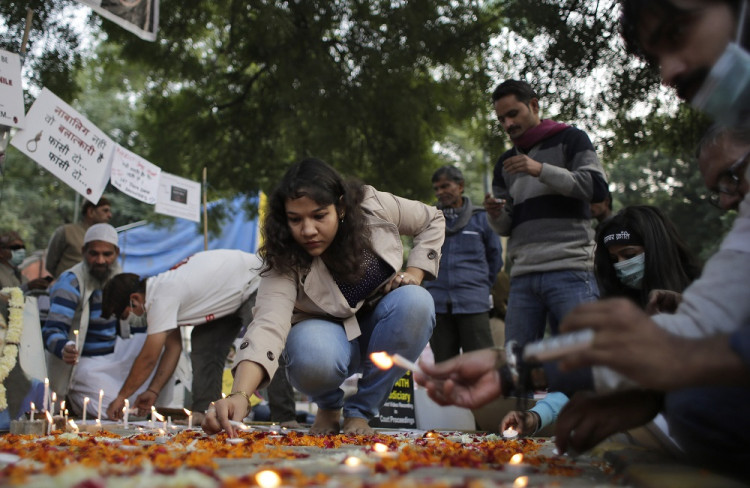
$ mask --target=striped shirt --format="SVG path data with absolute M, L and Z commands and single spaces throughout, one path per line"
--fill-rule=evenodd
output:
M 80 287 L 76 275 L 71 271 L 65 271 L 50 290 L 50 310 L 46 321 L 42 328 L 42 332 L 45 348 L 59 357 L 62 357 L 62 350 L 69 338 L 71 327 L 76 311 L 80 307 L 81 296 Z M 85 338 L 81 338 L 82 342 L 81 356 L 98 356 L 114 353 L 115 339 L 118 333 L 117 320 L 114 316 L 108 319 L 101 319 L 101 311 L 102 291 L 98 289 L 91 294 L 90 300 L 90 314 L 88 330 Z M 131 329 L 131 333 L 145 332 L 145 327 Z

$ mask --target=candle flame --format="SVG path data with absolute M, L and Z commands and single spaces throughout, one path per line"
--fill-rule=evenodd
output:
M 84 409 L 85 411 L 85 406 L 90 402 L 90 398 L 88 397 L 84 397 Z
M 47 418 L 49 423 L 51 424 L 53 423 L 53 419 L 49 411 L 45 411 L 45 414 Z
M 189 410 L 185 408 L 183 408 L 183 410 L 187 416 L 191 416 L 192 414 L 193 413 Z
M 68 423 L 73 430 L 74 432 L 78 432 L 78 430 L 79 430 L 77 425 L 73 419 L 69 419 Z
M 515 453 L 511 458 L 509 462 L 509 464 L 517 465 L 521 463 L 523 460 L 523 455 L 520 453 Z
M 276 488 L 280 486 L 282 481 L 280 476 L 275 472 L 271 470 L 264 470 L 256 473 L 255 479 L 259 486 L 263 488 Z
M 375 443 L 373 446 L 373 451 L 380 453 L 384 453 L 388 451 L 388 447 L 384 444 L 380 443 Z
M 44 381 L 46 387 L 47 386 L 49 385 L 49 379 L 47 378 L 46 377 Z
M 393 361 L 389 355 L 385 352 L 375 352 L 371 353 L 370 358 L 373 363 L 379 368 L 384 370 L 389 369 L 394 365 Z
M 100 399 L 102 398 L 104 394 L 103 389 L 100 389 L 99 395 Z
M 157 420 L 163 422 L 165 419 L 165 417 L 157 412 L 155 411 L 154 410 L 154 415 L 156 419 Z
M 513 488 L 523 488 L 527 487 L 529 481 L 528 476 L 521 476 L 517 478 L 516 478 L 513 484 Z
M 130 400 L 126 399 L 124 401 L 125 408 L 128 408 L 129 410 L 129 401 Z
M 61 411 L 65 411 L 65 408 L 66 404 L 65 400 L 63 400 L 60 405 L 60 409 Z
M 57 397 L 56 392 L 52 392 L 51 396 L 52 402 L 56 402 L 57 401 Z
M 357 467 L 361 465 L 363 461 L 359 458 L 354 456 L 350 456 L 345 459 L 344 464 L 350 467 Z
M 31 402 L 30 404 L 30 408 L 32 412 L 37 410 L 36 409 L 34 402 Z

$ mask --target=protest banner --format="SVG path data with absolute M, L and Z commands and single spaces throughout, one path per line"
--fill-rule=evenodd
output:
M 142 39 L 149 41 L 155 41 L 158 27 L 159 15 L 159 0 L 78 0 L 79 2 L 92 8 L 95 12 L 109 20 L 114 22 L 125 29 L 135 34 Z
M 25 128 L 17 132 L 9 143 L 93 203 L 97 203 L 105 189 L 109 177 L 114 143 L 105 133 L 46 88 L 43 89 L 26 116 Z
M 19 55 L 0 49 L 0 125 L 19 128 L 23 128 L 25 119 L 24 115 L 25 111 L 21 73 L 21 63 Z
M 412 371 L 406 371 L 403 377 L 396 382 L 386 401 L 379 411 L 379 415 L 371 420 L 369 425 L 374 428 L 411 429 L 416 428 L 415 406 L 414 399 L 414 385 Z
M 114 149 L 110 180 L 113 186 L 129 196 L 149 204 L 156 204 L 157 198 L 161 169 L 155 165 L 117 144 Z
M 199 182 L 188 180 L 166 172 L 162 171 L 159 180 L 159 187 L 155 210 L 158 213 L 190 220 L 200 222 L 200 207 L 201 187 Z

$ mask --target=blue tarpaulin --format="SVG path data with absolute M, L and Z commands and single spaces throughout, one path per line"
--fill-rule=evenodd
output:
M 193 254 L 204 250 L 204 241 L 201 224 L 182 219 L 175 219 L 174 225 L 160 225 L 148 224 L 120 231 L 119 236 L 121 265 L 124 271 L 134 273 L 144 277 L 152 276 L 167 270 Z M 249 216 L 244 208 L 247 204 L 246 197 L 238 197 L 228 203 L 227 216 L 218 235 L 209 238 L 208 249 L 237 249 L 249 252 L 256 252 L 259 240 L 258 218 Z M 258 197 L 253 197 L 249 201 L 257 204 Z M 209 208 L 213 205 L 209 202 Z

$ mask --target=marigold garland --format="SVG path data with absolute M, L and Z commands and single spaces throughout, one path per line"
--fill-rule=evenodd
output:
M 0 359 L 0 411 L 8 409 L 6 390 L 4 383 L 10 372 L 15 367 L 18 356 L 18 346 L 20 342 L 23 324 L 24 297 L 22 291 L 16 287 L 12 288 L 8 287 L 0 290 L 0 293 L 10 296 L 9 304 L 8 325 L 5 337 L 5 342 Z

